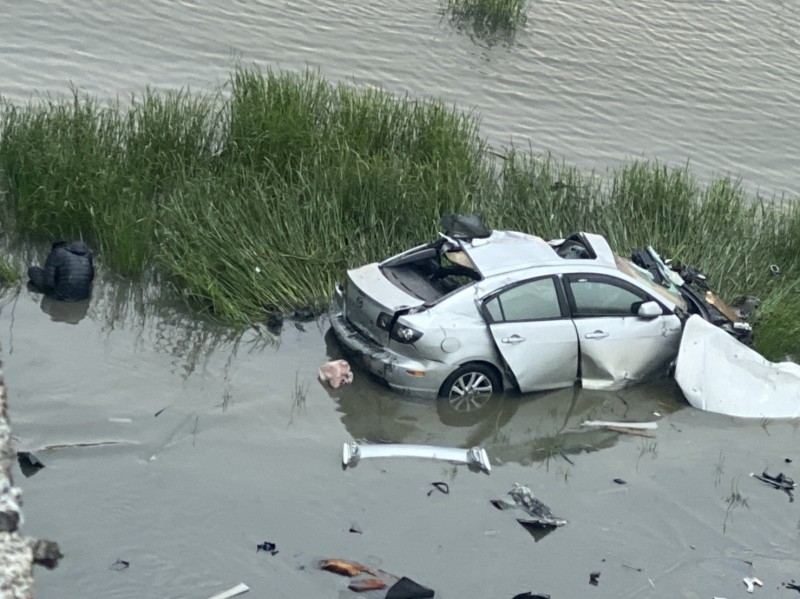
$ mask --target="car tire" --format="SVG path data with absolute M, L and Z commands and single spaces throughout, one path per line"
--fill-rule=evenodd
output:
M 466 364 L 460 367 L 447 378 L 440 389 L 437 404 L 437 411 L 441 420 L 445 424 L 456 426 L 469 426 L 482 420 L 496 408 L 502 395 L 502 383 L 500 375 L 492 366 L 476 362 Z

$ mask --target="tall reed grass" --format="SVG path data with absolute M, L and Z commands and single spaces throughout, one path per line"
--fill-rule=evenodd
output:
M 798 204 L 748 196 L 735 180 L 721 179 L 702 184 L 685 168 L 671 169 L 653 162 L 634 162 L 612 172 L 586 174 L 546 156 L 511 147 L 504 158 L 495 158 L 479 134 L 479 119 L 440 102 L 394 96 L 381 89 L 331 84 L 312 71 L 296 74 L 238 68 L 219 94 L 157 94 L 148 90 L 125 105 L 115 102 L 102 105 L 76 91 L 66 100 L 48 98 L 23 106 L 0 103 L 0 171 L 6 192 L 0 199 L 3 221 L 24 237 L 46 239 L 81 236 L 93 245 L 103 263 L 125 276 L 149 272 L 175 289 L 196 309 L 237 326 L 264 320 L 269 311 L 288 311 L 298 304 L 326 305 L 333 285 L 347 267 L 382 258 L 435 236 L 440 215 L 447 212 L 481 212 L 492 227 L 518 229 L 554 238 L 580 229 L 604 234 L 620 254 L 650 243 L 665 256 L 703 268 L 726 300 L 745 293 L 763 298 L 757 344 L 768 356 L 795 352 L 800 339 L 796 258 L 800 250 L 800 214 Z

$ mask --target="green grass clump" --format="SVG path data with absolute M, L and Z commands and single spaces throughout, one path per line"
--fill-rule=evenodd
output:
M 435 238 L 442 213 L 480 212 L 492 227 L 528 231 L 550 239 L 581 230 L 603 234 L 619 254 L 650 244 L 666 257 L 702 268 L 726 301 L 745 294 L 761 297 L 756 347 L 773 360 L 797 352 L 800 328 L 794 329 L 800 247 L 800 204 L 748 195 L 736 181 L 724 178 L 702 184 L 686 169 L 639 160 L 603 174 L 585 173 L 550 158 L 511 147 L 503 158 L 496 157 L 478 133 L 479 119 L 442 103 L 395 96 L 381 89 L 331 84 L 312 71 L 296 74 L 237 69 L 220 93 L 207 95 L 143 93 L 124 106 L 117 102 L 102 106 L 76 92 L 66 101 L 48 99 L 21 107 L 0 103 L 0 214 L 8 231 L 34 239 L 81 238 L 88 240 L 104 264 L 126 276 L 151 271 L 203 312 L 237 326 L 264 320 L 269 310 L 288 311 L 300 303 L 322 308 L 345 268 L 373 261 Z
M 478 35 L 486 34 L 490 35 L 503 32 L 512 32 L 524 26 L 527 20 L 527 11 L 529 7 L 529 0 L 442 0 L 443 10 L 457 26 L 469 25 Z
M 0 287 L 4 285 L 10 285 L 18 283 L 20 281 L 21 277 L 19 270 L 15 263 L 5 257 L 0 257 Z

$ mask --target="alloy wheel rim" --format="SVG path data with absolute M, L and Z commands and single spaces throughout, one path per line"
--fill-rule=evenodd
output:
M 493 385 L 490 379 L 482 373 L 478 372 L 468 372 L 458 378 L 451 387 L 449 395 L 449 402 L 451 407 L 458 412 L 471 412 L 484 407 L 491 397 L 493 392 Z

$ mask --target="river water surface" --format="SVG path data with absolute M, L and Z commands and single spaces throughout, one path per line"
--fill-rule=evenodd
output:
M 341 577 L 315 569 L 316 560 L 330 556 L 354 559 L 430 586 L 443 599 L 504 599 L 529 590 L 557 598 L 748 597 L 741 579 L 752 572 L 765 582 L 762 597 L 792 595 L 780 585 L 800 576 L 800 510 L 788 497 L 748 476 L 765 468 L 797 478 L 798 423 L 736 420 L 691 409 L 669 379 L 611 394 L 575 390 L 508 398 L 483 421 L 465 427 L 444 423 L 434 405 L 393 396 L 357 370 L 354 384 L 333 392 L 315 382 L 318 365 L 339 355 L 324 322 L 285 325 L 280 337 L 248 330 L 242 337 L 192 319 L 147 291 L 102 274 L 88 305 L 51 303 L 24 289 L 7 290 L 0 301 L 0 345 L 19 450 L 33 451 L 47 466 L 29 478 L 15 473 L 25 492 L 26 534 L 56 539 L 66 556 L 56 570 L 36 572 L 37 598 L 206 598 L 243 581 L 253 597 L 355 597 Z M 729 173 L 771 194 L 798 194 L 800 157 L 800 4 L 795 0 L 757 4 L 741 2 L 534 2 L 526 25 L 512 41 L 492 45 L 454 30 L 431 2 L 166 2 L 30 2 L 6 2 L 0 22 L 0 94 L 18 103 L 37 93 L 65 93 L 70 82 L 99 97 L 125 96 L 144 87 L 214 89 L 237 61 L 294 70 L 312 66 L 331 79 L 382 85 L 394 91 L 446 99 L 480 114 L 483 134 L 500 146 L 513 139 L 583 167 L 603 169 L 640 155 L 675 164 L 689 162 L 700 176 Z M 435 462 L 396 459 L 368 461 L 342 471 L 341 444 L 351 439 L 486 447 L 493 464 L 490 476 Z M 517 482 L 528 486 L 569 524 L 538 540 L 490 503 Z M 660 423 L 652 439 L 588 429 L 583 420 L 622 418 Z M 429 492 L 434 481 L 447 481 L 451 493 Z M 277 544 L 276 555 L 255 551 L 266 540 Z M 598 586 L 589 585 L 589 573 L 601 571 Z M 118 559 L 130 563 L 123 571 L 111 567 Z

